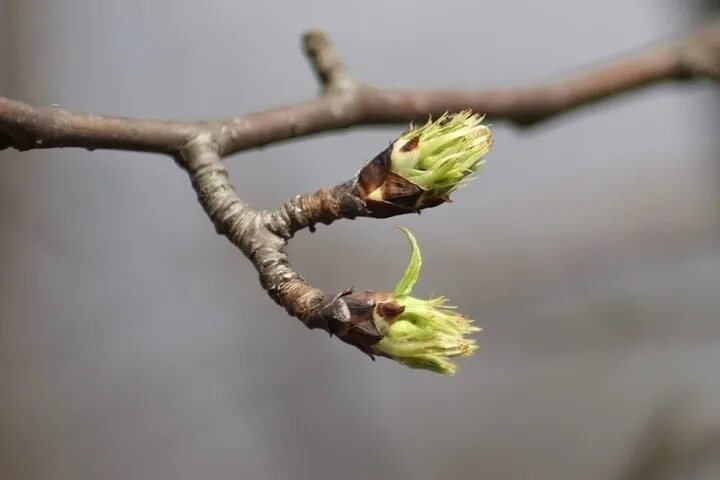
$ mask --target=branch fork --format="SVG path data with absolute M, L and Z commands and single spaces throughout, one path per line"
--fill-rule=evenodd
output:
M 292 269 L 286 251 L 287 243 L 297 231 L 345 218 L 367 217 L 384 218 L 418 211 L 449 201 L 442 182 L 452 177 L 450 168 L 430 161 L 429 150 L 424 161 L 416 162 L 421 149 L 413 137 L 401 137 L 364 166 L 352 180 L 310 194 L 297 196 L 274 210 L 256 210 L 239 199 L 221 159 L 235 153 L 292 138 L 361 125 L 395 124 L 440 117 L 447 112 L 470 110 L 526 128 L 587 105 L 662 82 L 696 79 L 720 80 L 720 19 L 716 21 L 676 42 L 610 63 L 606 66 L 568 79 L 533 87 L 478 90 L 474 91 L 389 89 L 366 86 L 346 72 L 329 38 L 320 30 L 311 30 L 303 38 L 303 46 L 322 89 L 322 95 L 306 102 L 222 120 L 191 122 L 141 119 L 74 113 L 56 107 L 34 106 L 0 96 L 0 149 L 13 148 L 20 150 L 67 147 L 98 148 L 161 153 L 172 156 L 187 171 L 199 201 L 218 232 L 238 247 L 257 269 L 263 287 L 275 301 L 311 329 L 322 329 L 370 355 L 393 356 L 405 364 L 453 374 L 453 366 L 435 360 L 435 353 L 405 358 L 397 349 L 407 353 L 408 343 L 383 344 L 392 332 L 392 324 L 406 308 L 426 310 L 448 322 L 437 328 L 463 333 L 474 329 L 446 312 L 440 300 L 422 301 L 397 294 L 407 305 L 389 303 L 387 293 L 344 290 L 332 296 L 310 286 Z M 394 328 L 399 338 L 418 326 L 411 323 Z M 461 340 L 453 354 L 465 354 L 471 348 Z M 480 164 L 470 163 L 456 169 L 464 175 Z M 406 171 L 404 154 L 412 157 L 415 166 Z M 431 136 L 419 141 L 431 142 Z

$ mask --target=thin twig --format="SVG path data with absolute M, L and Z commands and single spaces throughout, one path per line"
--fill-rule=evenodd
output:
M 315 73 L 322 88 L 324 93 L 340 93 L 358 88 L 361 84 L 348 75 L 340 59 L 331 42 L 327 36 L 323 31 L 314 29 L 307 32 L 303 35 L 303 45 L 305 53 L 310 63 L 311 67 Z

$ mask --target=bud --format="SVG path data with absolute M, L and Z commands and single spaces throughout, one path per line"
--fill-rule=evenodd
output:
M 390 157 L 392 170 L 424 189 L 426 197 L 446 195 L 468 182 L 468 175 L 477 171 L 483 161 L 483 156 L 490 150 L 492 139 L 489 128 L 481 124 L 483 117 L 466 110 L 453 115 L 445 114 L 433 122 L 429 120 L 423 127 L 408 130 L 393 143 Z
M 369 208 L 378 216 L 389 216 L 435 206 L 448 201 L 450 193 L 468 183 L 471 175 L 478 170 L 492 145 L 492 137 L 489 128 L 481 123 L 483 118 L 479 115 L 467 110 L 452 114 L 445 114 L 434 121 L 429 120 L 424 126 L 417 128 L 412 126 L 379 155 L 365 166 L 358 175 L 358 187 Z
M 448 359 L 457 356 L 464 357 L 469 356 L 478 349 L 474 340 L 463 336 L 482 330 L 471 325 L 472 321 L 457 312 L 451 307 L 446 305 L 446 300 L 442 297 L 423 300 L 408 296 L 419 276 L 421 264 L 421 258 L 417 242 L 410 231 L 402 228 L 410 242 L 412 251 L 408 267 L 392 293 L 377 301 L 374 306 L 373 315 L 376 327 L 382 336 L 381 340 L 371 347 L 376 353 L 389 357 L 409 367 L 425 369 L 452 376 L 458 367 Z

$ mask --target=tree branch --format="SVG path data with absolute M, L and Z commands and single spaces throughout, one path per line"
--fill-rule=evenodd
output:
M 256 211 L 240 199 L 228 179 L 227 172 L 220 159 L 218 146 L 210 135 L 199 135 L 186 144 L 181 151 L 183 165 L 189 174 L 200 203 L 214 224 L 217 232 L 225 236 L 242 251 L 259 272 L 261 285 L 274 300 L 311 329 L 320 328 L 357 347 L 372 357 L 371 347 L 382 338 L 373 321 L 372 310 L 374 304 L 370 291 L 355 296 L 350 289 L 329 298 L 321 291 L 308 285 L 291 267 L 285 250 L 288 241 L 296 231 L 319 222 L 327 224 L 342 217 L 353 218 L 359 215 L 371 215 L 361 199 L 349 193 L 351 182 L 329 189 L 323 189 L 312 195 L 297 197 L 276 210 Z
M 296 137 L 361 125 L 401 123 L 468 108 L 520 126 L 530 126 L 563 113 L 659 82 L 702 78 L 720 79 L 720 20 L 678 42 L 621 60 L 600 69 L 565 80 L 530 88 L 460 91 L 390 90 L 363 85 L 347 74 L 326 35 L 316 30 L 304 35 L 305 50 L 322 87 L 323 96 L 306 102 L 229 119 L 206 122 L 186 122 L 114 117 L 69 112 L 55 106 L 39 107 L 0 97 L 0 148 L 30 149 L 64 147 L 99 148 L 171 154 L 188 173 L 201 205 L 217 230 L 237 246 L 258 270 L 261 284 L 271 297 L 310 328 L 320 328 L 371 355 L 379 353 L 373 346 L 383 338 L 373 318 L 377 307 L 391 315 L 400 315 L 400 306 L 378 300 L 389 297 L 387 293 L 342 291 L 332 297 L 308 285 L 291 267 L 286 251 L 287 242 L 301 228 L 314 229 L 314 224 L 361 216 L 383 218 L 418 211 L 448 201 L 447 195 L 430 195 L 418 185 L 390 171 L 390 148 L 379 153 L 352 179 L 334 187 L 322 189 L 310 195 L 296 197 L 275 210 L 255 210 L 241 200 L 230 183 L 221 158 L 240 151 Z M 418 137 L 399 144 L 401 153 L 418 148 Z M 428 367 L 427 359 L 415 359 L 415 366 Z M 445 372 L 455 370 L 443 364 L 433 366 Z M 453 355 L 461 354 L 468 344 L 458 346 Z M 480 139 L 489 147 L 490 134 Z
M 521 127 L 528 127 L 562 114 L 629 92 L 662 82 L 707 78 L 720 81 L 720 19 L 678 41 L 612 62 L 605 67 L 540 86 L 475 90 L 426 90 L 374 88 L 361 84 L 346 74 L 330 42 L 322 32 L 313 31 L 304 36 L 305 50 L 326 94 L 319 98 L 292 105 L 211 122 L 183 122 L 125 118 L 74 113 L 52 107 L 38 107 L 0 97 L 0 149 L 12 147 L 19 150 L 60 147 L 102 148 L 165 153 L 177 152 L 189 139 L 208 132 L 217 139 L 221 156 L 297 137 L 356 126 L 402 123 L 469 108 L 497 121 L 503 120 Z
M 70 112 L 55 106 L 47 107 L 29 105 L 21 102 L 0 97 L 0 150 L 9 147 L 22 151 L 33 149 L 65 147 L 79 147 L 89 149 L 113 149 L 144 152 L 171 153 L 178 150 L 191 137 L 201 131 L 211 128 L 211 124 L 205 125 L 199 123 L 179 122 L 107 116 Z
M 322 88 L 325 93 L 340 93 L 360 87 L 359 83 L 347 74 L 341 61 L 329 39 L 323 31 L 319 30 L 310 30 L 303 35 L 303 44 L 304 50 L 312 68 L 315 73 Z

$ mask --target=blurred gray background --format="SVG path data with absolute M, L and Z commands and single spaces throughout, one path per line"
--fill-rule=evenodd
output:
M 400 478 L 575 479 L 654 478 L 652 463 L 673 462 L 671 478 L 719 478 L 720 464 L 712 443 L 720 421 L 720 153 L 717 87 L 701 84 L 663 86 L 609 102 L 522 133 L 499 123 L 495 129 L 496 144 L 479 179 L 455 196 L 455 203 L 416 216 L 343 222 L 299 235 L 289 248 L 297 268 L 324 290 L 391 288 L 403 270 L 409 249 L 396 224 L 413 228 L 426 259 L 417 295 L 444 294 L 483 327 L 479 351 L 453 379 L 407 369 L 383 359 L 373 363 L 355 350 L 288 317 L 260 288 L 254 268 L 224 239 L 216 235 L 196 201 L 185 174 L 166 157 L 117 152 L 70 150 L 0 153 L 0 476 L 4 479 L 237 479 Z M 337 2 L 105 0 L 0 0 L 0 95 L 87 112 L 193 119 L 232 115 L 309 98 L 318 88 L 298 46 L 301 33 L 309 27 L 327 28 L 350 70 L 366 81 L 387 86 L 470 87 L 532 83 L 607 59 L 684 31 L 709 16 L 712 4 L 677 0 L 450 2 L 389 1 Z M 345 180 L 399 132 L 400 128 L 360 128 L 247 152 L 227 161 L 240 195 L 258 206 L 273 206 L 291 196 Z

